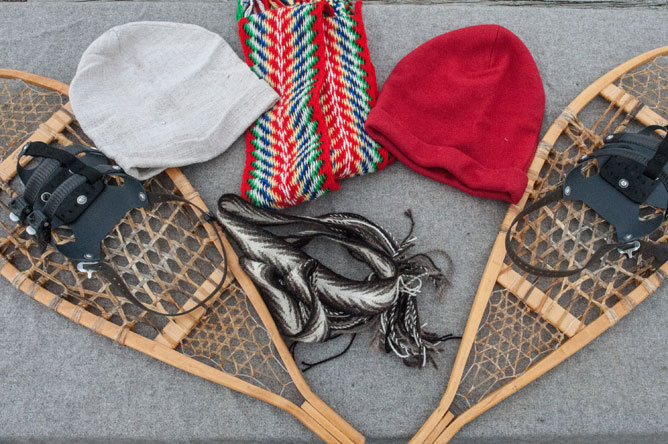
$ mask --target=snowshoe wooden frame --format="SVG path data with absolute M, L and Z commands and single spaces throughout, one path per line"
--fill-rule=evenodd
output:
M 34 266 L 20 270 L 4 256 L 0 256 L 1 264 L 0 273 L 17 288 L 34 299 L 73 321 L 109 338 L 170 365 L 192 374 L 271 404 L 291 414 L 325 442 L 333 444 L 364 444 L 364 438 L 311 391 L 303 378 L 279 333 L 266 307 L 251 281 L 240 268 L 236 254 L 227 241 L 223 238 L 228 268 L 227 288 L 234 284 L 242 296 L 250 301 L 252 309 L 259 319 L 254 321 L 268 334 L 267 341 L 276 361 L 294 385 L 294 398 L 299 398 L 303 402 L 297 403 L 267 389 L 225 372 L 222 364 L 217 368 L 176 350 L 183 345 L 182 340 L 207 316 L 208 311 L 201 308 L 187 315 L 167 320 L 155 338 L 151 339 L 133 331 L 133 325 L 119 325 L 105 315 L 99 315 L 89 311 L 85 303 L 76 303 L 60 294 L 55 294 L 41 284 L 57 277 L 45 277 L 44 263 L 49 261 L 48 250 L 42 258 L 34 258 Z M 62 82 L 32 74 L 12 70 L 0 69 L 0 86 L 9 80 L 17 80 L 41 90 L 48 90 L 63 96 L 63 105 L 37 126 L 20 144 L 9 148 L 14 150 L 0 164 L 0 184 L 5 192 L 12 193 L 10 183 L 16 174 L 16 161 L 19 148 L 29 141 L 55 142 L 65 146 L 73 143 L 73 135 L 79 132 L 69 103 L 65 103 L 68 93 L 68 86 Z M 176 191 L 201 208 L 207 207 L 183 174 L 178 169 L 170 169 L 165 172 L 165 179 L 173 183 Z M 200 284 L 194 294 L 201 296 L 208 294 L 222 275 L 220 265 Z M 209 236 L 206 242 L 212 242 L 215 237 L 210 224 L 204 224 Z M 23 227 L 11 228 L 10 236 L 17 236 L 23 232 Z M 181 308 L 187 308 L 196 302 L 190 298 Z M 39 279 L 33 280 L 35 270 L 41 267 Z M 71 267 L 74 276 L 77 271 L 70 265 L 64 265 L 66 258 L 59 267 Z M 21 242 L 25 249 L 25 254 L 29 255 L 28 242 Z M 105 286 L 100 291 L 109 291 Z M 84 277 L 82 272 L 77 280 Z M 216 304 L 214 300 L 208 306 Z
M 580 143 L 567 158 L 573 166 L 577 158 L 588 150 L 600 148 L 603 143 L 603 134 L 625 130 L 627 124 L 635 123 L 641 126 L 668 124 L 668 104 L 659 103 L 663 115 L 638 100 L 634 93 L 614 84 L 626 74 L 654 66 L 668 73 L 668 47 L 662 47 L 633 58 L 604 75 L 588 87 L 571 102 L 548 130 L 540 143 L 528 173 L 529 181 L 526 193 L 517 205 L 511 205 L 503 221 L 478 288 L 447 388 L 437 408 L 412 439 L 411 444 L 447 443 L 466 424 L 550 370 L 584 347 L 613 325 L 656 290 L 668 275 L 668 263 L 651 267 L 641 266 L 643 259 L 634 260 L 632 265 L 642 268 L 647 274 L 628 272 L 630 284 L 624 291 L 609 287 L 620 296 L 615 303 L 609 303 L 607 296 L 603 297 L 599 315 L 590 320 L 586 314 L 574 316 L 569 310 L 574 306 L 560 303 L 559 297 L 550 297 L 546 291 L 536 287 L 531 276 L 514 267 L 507 256 L 505 247 L 506 233 L 512 222 L 528 201 L 534 201 L 556 186 L 556 182 L 549 182 L 550 165 L 561 153 L 555 153 L 555 145 L 560 138 L 572 134 L 573 144 Z M 559 334 L 561 338 L 555 346 L 546 346 L 541 355 L 536 353 L 536 361 L 502 383 L 489 384 L 483 396 L 457 409 L 455 402 L 473 392 L 461 388 L 462 380 L 470 375 L 471 364 L 477 365 L 475 358 L 477 338 L 489 318 L 488 308 L 491 299 L 499 299 L 498 293 L 506 292 L 521 302 L 511 308 L 524 310 L 523 315 L 542 319 L 545 324 L 537 334 L 550 330 Z M 594 99 L 601 101 L 604 112 L 591 127 L 580 126 L 579 115 Z M 568 290 L 576 292 L 592 276 L 585 276 L 568 285 Z M 665 242 L 668 235 L 665 222 L 653 240 Z M 617 270 L 625 270 L 628 264 L 622 257 L 610 266 Z M 662 85 L 658 85 L 664 92 L 668 87 L 664 73 Z M 579 126 L 586 135 L 586 141 L 576 133 Z M 503 344 L 488 342 L 488 346 L 501 348 Z M 584 218 L 584 209 L 580 215 Z

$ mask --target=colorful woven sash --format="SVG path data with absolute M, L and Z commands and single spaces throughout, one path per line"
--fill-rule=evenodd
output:
M 361 2 L 331 0 L 314 3 L 290 0 L 285 3 L 274 0 L 239 0 L 239 29 L 246 61 L 256 74 L 273 86 L 282 98 L 277 104 L 257 120 L 247 133 L 247 157 L 241 191 L 242 196 L 264 207 L 282 208 L 319 197 L 328 191 L 338 189 L 340 179 L 378 171 L 390 162 L 390 155 L 364 132 L 364 123 L 377 95 L 375 71 L 370 61 L 361 14 Z

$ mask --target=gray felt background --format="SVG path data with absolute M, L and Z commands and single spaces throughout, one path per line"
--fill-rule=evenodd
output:
M 316 443 L 316 437 L 289 415 L 273 407 L 205 381 L 120 346 L 49 311 L 1 281 L 0 294 L 0 442 L 133 442 Z M 620 443 L 658 444 L 668 442 L 668 332 L 668 291 L 664 288 L 582 352 L 465 427 L 452 443 L 464 444 L 555 443 L 581 444 Z M 364 10 L 370 49 L 381 87 L 395 63 L 423 41 L 447 31 L 474 24 L 499 23 L 516 33 L 532 51 L 543 77 L 548 101 L 543 131 L 575 95 L 603 73 L 634 55 L 668 43 L 668 13 L 665 8 L 593 10 L 588 9 L 470 6 L 413 6 L 367 5 Z M 397 163 L 380 173 L 343 182 L 341 190 L 292 211 L 313 214 L 334 211 L 359 212 L 401 237 L 409 227 L 403 211 L 411 207 L 416 220 L 419 249 L 445 248 L 455 260 L 455 279 L 445 301 L 436 301 L 428 294 L 421 301 L 422 316 L 432 329 L 442 332 L 461 332 L 494 237 L 507 206 L 503 203 L 476 198 L 421 177 Z M 241 54 L 236 28 L 234 3 L 118 3 L 0 4 L 0 66 L 29 71 L 69 82 L 86 45 L 109 27 L 135 20 L 164 20 L 196 23 L 222 35 Z M 341 358 L 305 374 L 311 388 L 373 443 L 406 443 L 436 406 L 444 390 L 457 347 L 455 342 L 448 343 L 438 359 L 439 367 L 419 370 L 405 368 L 398 359 L 369 350 L 367 333 Z M 211 207 L 222 192 L 238 192 L 245 151 L 240 139 L 225 154 L 208 163 L 183 169 Z M 340 349 L 341 344 L 302 346 L 298 357 L 314 360 Z

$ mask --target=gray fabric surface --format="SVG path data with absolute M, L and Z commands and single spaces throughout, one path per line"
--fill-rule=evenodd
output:
M 116 344 L 49 311 L 2 281 L 0 285 L 0 442 L 123 442 L 316 443 L 314 435 L 281 410 L 195 377 Z M 571 359 L 465 427 L 452 442 L 460 444 L 517 443 L 624 443 L 653 444 L 668 441 L 668 350 L 666 343 L 668 292 L 664 287 L 606 334 Z M 548 103 L 543 130 L 583 87 L 622 61 L 667 42 L 668 12 L 657 9 L 604 10 L 458 6 L 368 6 L 364 10 L 371 54 L 381 85 L 398 60 L 423 41 L 446 31 L 478 23 L 499 23 L 516 33 L 532 51 L 544 80 Z M 504 203 L 479 199 L 421 177 L 397 163 L 381 173 L 344 181 L 341 190 L 291 211 L 315 214 L 336 210 L 359 212 L 401 237 L 409 227 L 403 210 L 413 209 L 420 249 L 444 248 L 452 255 L 456 267 L 453 285 L 443 302 L 425 296 L 420 303 L 424 320 L 438 332 L 462 332 L 490 247 L 506 208 Z M 234 18 L 235 4 L 108 3 L 100 4 L 0 4 L 0 66 L 33 72 L 70 82 L 81 54 L 93 39 L 112 26 L 135 20 L 163 20 L 192 22 L 220 34 L 241 55 Z M 393 357 L 368 350 L 369 335 L 362 335 L 347 355 L 304 374 L 311 388 L 373 443 L 406 443 L 436 406 L 444 390 L 457 347 L 456 342 L 446 344 L 437 369 L 410 370 Z M 245 151 L 240 139 L 226 153 L 210 162 L 183 169 L 211 207 L 222 192 L 238 192 Z M 315 360 L 341 348 L 341 343 L 302 346 L 297 359 Z

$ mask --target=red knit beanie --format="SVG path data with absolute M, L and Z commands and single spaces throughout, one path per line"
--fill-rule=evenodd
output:
M 418 173 L 460 189 L 475 196 L 517 202 L 524 193 L 527 183 L 527 171 L 535 151 L 544 113 L 545 97 L 540 75 L 531 54 L 518 37 L 505 28 L 495 25 L 478 25 L 450 32 L 428 41 L 403 58 L 390 74 L 366 123 L 368 133 L 403 163 Z

